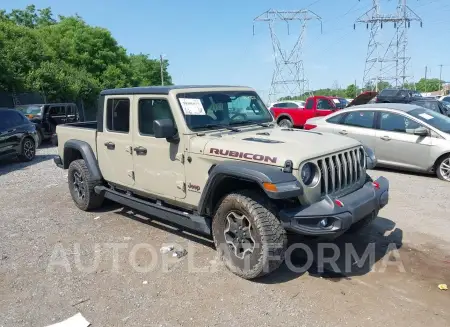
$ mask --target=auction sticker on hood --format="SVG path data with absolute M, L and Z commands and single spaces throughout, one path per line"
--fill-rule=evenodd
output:
M 200 99 L 190 98 L 180 98 L 179 100 L 181 104 L 183 110 L 186 115 L 206 115 L 206 113 L 204 109 Z

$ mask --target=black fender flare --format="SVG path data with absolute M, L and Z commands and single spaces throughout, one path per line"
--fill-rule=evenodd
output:
M 64 143 L 64 154 L 63 165 L 64 169 L 68 169 L 70 162 L 68 156 L 69 150 L 76 150 L 80 153 L 86 164 L 90 172 L 91 176 L 93 180 L 99 181 L 104 180 L 100 170 L 97 159 L 90 145 L 86 142 L 78 140 L 70 139 Z
M 295 176 L 291 173 L 283 172 L 282 167 L 278 167 L 251 162 L 239 161 L 224 161 L 217 164 L 210 169 L 208 179 L 202 192 L 198 207 L 198 213 L 207 215 L 212 210 L 215 205 L 212 201 L 216 191 L 220 190 L 220 185 L 223 180 L 230 177 L 236 179 L 257 184 L 265 193 L 271 199 L 276 200 L 287 199 L 297 197 L 303 194 L 303 190 L 302 186 Z M 264 188 L 264 182 L 276 185 L 276 191 L 270 191 Z M 239 189 L 238 184 L 235 189 Z

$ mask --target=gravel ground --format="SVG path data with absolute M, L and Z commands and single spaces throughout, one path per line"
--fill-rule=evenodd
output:
M 326 266 L 322 273 L 314 262 L 306 272 L 293 272 L 285 265 L 273 274 L 257 281 L 246 281 L 234 276 L 217 263 L 211 240 L 182 232 L 112 204 L 97 212 L 85 213 L 75 207 L 68 192 L 66 172 L 56 167 L 51 159 L 56 152 L 54 147 L 39 149 L 36 160 L 27 164 L 10 161 L 0 163 L 0 326 L 45 326 L 65 319 L 80 311 L 94 326 L 358 326 L 450 326 L 450 291 L 440 291 L 436 285 L 450 282 L 450 226 L 448 193 L 450 185 L 435 178 L 419 175 L 377 170 L 370 172 L 374 177 L 384 175 L 391 181 L 391 200 L 373 226 L 358 237 L 346 237 L 325 245 L 337 247 L 341 254 L 335 266 Z M 350 270 L 342 272 L 348 253 L 349 241 L 360 256 L 370 243 L 374 245 L 376 263 L 359 266 L 351 261 Z M 160 247 L 170 243 L 186 249 L 189 254 L 181 259 L 159 254 Z M 294 251 L 289 262 L 301 266 L 307 259 L 303 252 Z M 317 244 L 310 243 L 313 259 L 317 257 Z

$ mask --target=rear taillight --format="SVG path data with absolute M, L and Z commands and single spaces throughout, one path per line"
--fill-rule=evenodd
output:
M 305 130 L 309 130 L 313 129 L 317 127 L 317 125 L 309 124 L 305 124 L 304 127 Z

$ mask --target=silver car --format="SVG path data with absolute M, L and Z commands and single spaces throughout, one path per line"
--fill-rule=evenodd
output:
M 305 125 L 305 129 L 321 132 L 328 132 L 343 135 L 354 138 L 373 150 L 378 160 L 378 165 L 398 169 L 436 174 L 441 179 L 450 182 L 450 118 L 436 112 L 417 105 L 393 103 L 375 103 L 356 106 L 333 113 L 327 116 L 309 119 Z

